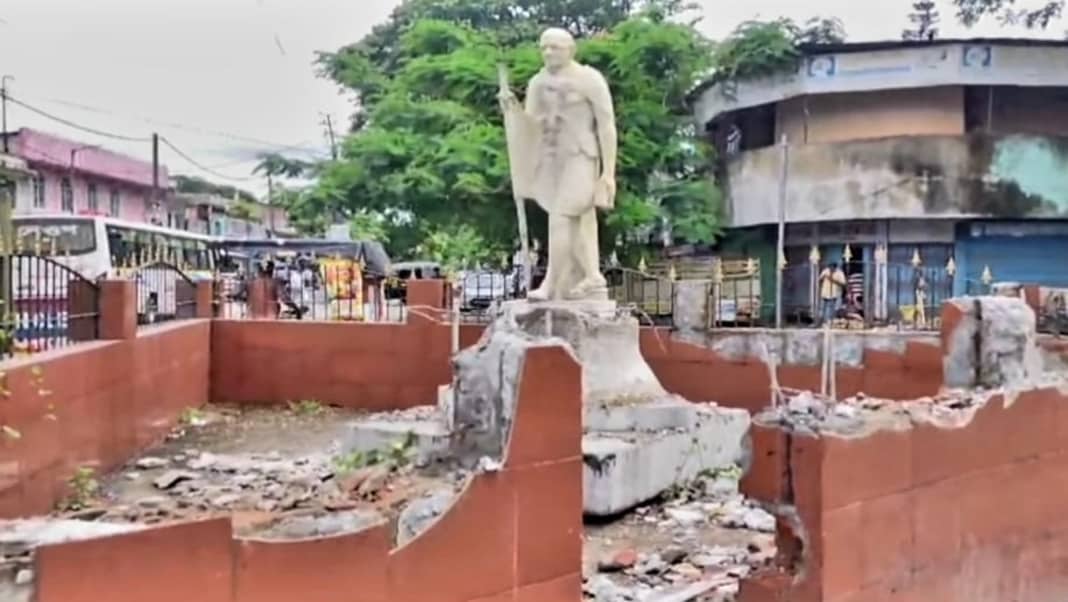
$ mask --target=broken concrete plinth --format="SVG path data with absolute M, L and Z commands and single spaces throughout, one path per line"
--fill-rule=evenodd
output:
M 691 481 L 706 470 L 747 462 L 743 456 L 744 442 L 751 419 L 746 411 L 693 404 L 681 399 L 626 408 L 612 408 L 600 421 L 604 426 L 621 428 L 593 429 L 589 423 L 583 440 L 584 470 L 584 510 L 588 515 L 607 516 L 618 514 L 659 495 L 673 486 Z
M 460 353 L 455 360 L 455 383 L 452 391 L 442 396 L 453 430 L 454 451 L 460 455 L 493 454 L 503 447 L 515 405 L 515 377 L 522 371 L 519 362 L 530 344 L 566 342 L 583 368 L 584 400 L 584 511 L 593 515 L 614 515 L 659 495 L 671 486 L 691 479 L 705 470 L 738 462 L 749 421 L 746 411 L 697 406 L 665 392 L 640 353 L 638 323 L 632 316 L 618 313 L 613 303 L 541 304 L 511 303 L 505 308 L 477 345 Z
M 663 398 L 667 393 L 641 354 L 639 342 L 640 324 L 629 312 L 619 309 L 613 301 L 592 301 L 537 303 L 516 301 L 503 304 L 499 315 L 486 331 L 484 341 L 499 332 L 521 335 L 532 340 L 561 339 L 569 345 L 583 369 L 584 404 L 617 404 L 642 402 Z
M 439 391 L 438 413 L 410 421 L 402 414 L 395 418 L 374 417 L 356 424 L 345 446 L 348 451 L 388 446 L 412 434 L 420 457 L 426 460 L 446 458 L 471 467 L 484 459 L 500 460 L 508 444 L 517 407 L 518 384 L 527 352 L 535 347 L 565 345 L 583 370 L 585 512 L 595 515 L 613 515 L 653 498 L 674 485 L 690 480 L 703 471 L 734 464 L 742 459 L 743 441 L 750 419 L 744 410 L 728 410 L 711 405 L 699 406 L 666 392 L 640 353 L 638 323 L 632 316 L 619 312 L 613 302 L 538 303 L 508 302 L 477 344 L 460 352 L 454 359 L 454 385 Z
M 985 296 L 956 298 L 947 301 L 943 309 L 944 371 L 946 387 L 1021 387 L 1035 381 L 1042 373 L 1042 357 L 1037 345 L 1036 318 L 1033 310 L 1020 298 Z

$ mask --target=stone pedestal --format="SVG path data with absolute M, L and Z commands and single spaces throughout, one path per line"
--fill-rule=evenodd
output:
M 585 301 L 532 303 L 525 301 L 513 301 L 502 305 L 500 314 L 488 330 L 486 337 L 492 337 L 494 332 L 510 333 L 533 339 L 562 339 L 570 346 L 583 368 L 584 401 L 587 406 L 632 404 L 666 397 L 666 392 L 641 354 L 639 342 L 640 324 L 628 311 L 619 309 L 614 301 Z
M 587 514 L 603 516 L 619 513 L 653 498 L 672 486 L 694 479 L 700 472 L 741 462 L 750 419 L 746 411 L 725 409 L 709 404 L 694 404 L 666 392 L 640 353 L 638 321 L 628 313 L 619 311 L 614 302 L 585 301 L 581 302 L 506 303 L 478 343 L 455 355 L 453 385 L 440 390 L 436 414 L 415 421 L 370 419 L 355 425 L 346 446 L 348 450 L 382 447 L 411 433 L 417 439 L 420 458 L 429 459 L 446 455 L 471 466 L 486 456 L 500 460 L 505 451 L 516 409 L 518 384 L 526 351 L 533 346 L 565 344 L 583 368 L 584 428 L 584 507 Z

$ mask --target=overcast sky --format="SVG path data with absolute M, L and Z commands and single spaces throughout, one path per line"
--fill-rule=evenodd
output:
M 174 173 L 192 173 L 262 191 L 262 182 L 247 179 L 258 152 L 280 149 L 310 158 L 327 156 L 328 147 L 321 119 L 328 114 L 344 129 L 351 103 L 333 84 L 315 77 L 312 61 L 316 50 L 333 50 L 366 34 L 372 25 L 385 19 L 398 0 L 1 0 L 0 5 L 0 73 L 16 78 L 8 84 L 13 96 L 50 113 L 101 130 L 139 137 L 157 130 L 201 163 L 232 179 L 203 172 L 165 148 L 161 157 Z M 703 31 L 719 39 L 741 21 L 751 18 L 837 16 L 843 21 L 851 41 L 898 38 L 912 0 L 699 0 L 704 12 Z M 9 128 L 30 126 L 150 159 L 148 144 L 116 141 L 73 130 L 16 106 L 9 106 Z M 969 31 L 955 24 L 949 0 L 942 0 L 942 37 L 1027 34 L 988 23 Z M 1057 24 L 1048 35 L 1059 37 L 1065 26 Z

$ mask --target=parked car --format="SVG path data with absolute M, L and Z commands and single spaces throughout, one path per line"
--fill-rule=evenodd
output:
M 469 311 L 486 309 L 496 301 L 501 301 L 514 297 L 515 284 L 513 275 L 487 271 L 465 273 L 461 280 L 461 311 Z

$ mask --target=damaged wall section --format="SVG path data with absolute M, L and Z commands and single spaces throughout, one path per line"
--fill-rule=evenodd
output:
M 790 600 L 796 602 L 915 600 L 947 602 L 1044 602 L 1068 599 L 1068 519 L 1062 511 L 1068 501 L 1068 394 L 1054 387 L 1023 392 L 1015 399 L 998 393 L 987 399 L 951 398 L 896 404 L 894 412 L 864 416 L 875 430 L 857 434 L 799 428 L 797 421 L 777 421 L 766 415 L 754 429 L 754 463 L 741 489 L 779 512 L 781 532 L 803 543 L 803 556 L 798 569 L 766 574 L 743 584 L 740 601 Z M 800 532 L 789 524 L 789 512 L 796 512 L 804 529 Z
M 1062 511 L 1068 500 L 1068 390 L 1062 381 L 1036 370 L 1033 314 L 1019 299 L 956 299 L 947 306 L 944 334 L 947 376 L 973 388 L 945 390 L 937 395 L 905 402 L 859 397 L 839 403 L 802 392 L 754 418 L 752 466 L 742 483 L 743 492 L 761 501 L 779 518 L 779 568 L 743 583 L 740 601 L 845 602 L 903 600 L 951 602 L 1045 602 L 1068 599 L 1068 519 Z

